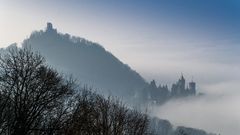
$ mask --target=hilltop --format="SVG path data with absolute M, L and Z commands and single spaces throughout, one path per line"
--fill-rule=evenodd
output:
M 133 96 L 136 91 L 137 90 L 141 89 L 147 85 L 146 81 L 137 72 L 133 70 L 127 65 L 122 62 L 109 52 L 105 50 L 102 46 L 97 43 L 92 42 L 82 38 L 60 33 L 55 30 L 50 22 L 48 24 L 45 30 L 36 31 L 31 34 L 29 38 L 24 40 L 23 46 L 27 46 L 29 45 L 35 50 L 39 51 L 47 60 L 49 64 L 56 68 L 65 73 L 74 75 L 79 81 L 83 85 L 87 85 L 102 92 L 102 93 L 107 94 L 117 95 L 121 97 L 128 97 Z

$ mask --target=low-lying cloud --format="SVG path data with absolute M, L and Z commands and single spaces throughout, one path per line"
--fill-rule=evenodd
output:
M 205 96 L 194 98 L 179 99 L 171 101 L 162 106 L 155 106 L 152 113 L 162 119 L 167 119 L 176 126 L 182 125 L 190 127 L 203 129 L 209 132 L 217 133 L 221 133 L 221 135 L 237 135 L 240 131 L 240 82 L 239 48 L 238 43 L 234 40 L 222 39 L 216 40 L 198 39 L 193 42 L 178 42 L 174 37 L 169 44 L 160 42 L 155 45 L 141 46 L 131 49 L 130 47 L 131 55 L 127 56 L 125 61 L 133 65 L 133 68 L 140 72 L 148 81 L 155 79 L 158 84 L 166 84 L 170 87 L 178 78 L 183 73 L 187 82 L 191 81 L 192 76 L 194 77 L 193 81 L 197 82 L 197 91 L 205 93 Z
M 155 106 L 152 113 L 160 118 L 168 119 L 170 121 L 176 126 L 182 125 L 185 126 L 203 129 L 209 132 L 218 133 L 222 135 L 237 135 L 240 131 L 240 109 L 239 105 L 240 101 L 240 91 L 236 87 L 240 85 L 236 82 L 230 82 L 223 84 L 223 83 L 216 85 L 207 87 L 211 92 L 203 96 L 195 98 L 177 99 L 169 102 L 162 106 Z

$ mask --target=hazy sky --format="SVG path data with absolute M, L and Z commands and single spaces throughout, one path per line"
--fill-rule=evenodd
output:
M 83 37 L 92 41 L 99 43 L 125 63 L 126 63 L 139 72 L 146 80 L 155 79 L 159 82 L 169 84 L 173 82 L 180 76 L 181 72 L 185 75 L 188 80 L 193 76 L 198 85 L 199 90 L 206 93 L 216 95 L 227 95 L 231 94 L 240 98 L 239 87 L 240 89 L 240 37 L 240 0 L 165 0 L 161 1 L 153 0 L 86 0 L 26 0 L 22 1 L 18 0 L 0 0 L 0 46 L 4 47 L 14 42 L 20 43 L 23 39 L 28 37 L 33 30 L 37 30 L 44 29 L 46 22 L 50 21 L 61 32 Z M 240 130 L 240 120 L 238 115 L 238 124 Z M 215 105 L 216 101 L 211 104 Z M 226 104 L 221 107 L 226 107 Z
M 118 1 L 108 0 L 94 1 L 82 0 L 84 1 L 70 0 L 66 1 L 54 0 L 49 1 L 45 0 L 38 1 L 36 0 L 27 0 L 21 1 L 15 0 L 0 0 L 0 46 L 6 46 L 14 42 L 21 42 L 24 38 L 28 37 L 33 30 L 38 30 L 43 29 L 48 21 L 52 22 L 59 31 L 64 32 L 83 37 L 101 44 L 124 62 L 128 64 L 145 76 L 148 80 L 154 78 L 164 83 L 170 83 L 183 72 L 190 79 L 192 75 L 199 83 L 209 83 L 222 81 L 226 79 L 235 79 L 240 76 L 235 72 L 239 66 L 239 45 L 240 39 L 238 38 L 240 34 L 240 2 L 231 0 L 204 0 L 198 1 L 186 0 L 180 1 L 176 0 L 160 1 L 144 1 L 124 0 Z M 219 73 L 224 72 L 223 76 Z

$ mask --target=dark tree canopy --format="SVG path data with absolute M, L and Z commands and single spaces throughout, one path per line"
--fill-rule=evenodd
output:
M 17 49 L 19 48 L 12 48 L 0 57 L 0 95 L 2 100 L 1 104 L 3 104 L 1 112 L 3 111 L 1 119 L 2 132 L 8 132 L 8 134 L 29 134 L 35 129 L 37 129 L 43 126 L 44 117 L 62 103 L 66 97 L 72 94 L 72 81 L 68 81 L 64 80 L 62 76 L 58 74 L 58 72 L 50 68 L 46 65 L 43 57 L 37 53 L 33 53 L 30 48 Z M 7 111 L 7 114 L 3 113 Z
M 134 110 L 128 109 L 123 103 L 116 99 L 109 97 L 106 99 L 102 97 L 102 96 L 87 90 L 84 90 L 79 93 L 76 101 L 76 105 L 71 116 L 67 124 L 65 133 L 68 135 L 79 135 L 77 134 L 84 135 L 143 135 L 147 134 L 148 128 L 148 118 L 146 114 L 143 114 Z
M 123 103 L 116 99 L 111 97 L 107 98 L 107 99 L 100 95 L 85 88 L 77 88 L 73 80 L 71 79 L 66 79 L 55 70 L 51 68 L 45 63 L 45 59 L 39 54 L 34 52 L 28 48 L 19 48 L 15 47 L 1 54 L 0 59 L 0 134 L 13 135 L 142 135 L 147 134 L 148 126 L 148 120 L 147 115 L 141 113 L 127 108 Z

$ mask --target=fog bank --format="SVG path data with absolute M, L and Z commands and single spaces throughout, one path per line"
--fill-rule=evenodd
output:
M 204 96 L 196 98 L 177 99 L 169 102 L 162 106 L 155 106 L 152 113 L 160 118 L 168 119 L 170 121 L 176 126 L 182 125 L 185 126 L 190 126 L 190 127 L 203 129 L 209 132 L 218 133 L 222 135 L 237 135 L 240 131 L 240 109 L 239 105 L 240 99 L 240 93 L 236 86 L 240 85 L 236 82 L 229 82 L 208 86 L 204 87 L 210 91 Z

